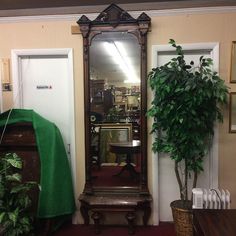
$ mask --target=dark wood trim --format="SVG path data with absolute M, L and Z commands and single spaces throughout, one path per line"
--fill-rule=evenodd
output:
M 138 23 L 140 28 L 141 36 L 141 128 L 142 126 L 141 133 L 141 139 L 142 147 L 141 152 L 142 158 L 142 162 L 141 166 L 143 175 L 142 174 L 141 183 L 141 193 L 145 193 L 147 190 L 147 121 L 146 117 L 147 107 L 147 35 L 149 27 L 145 22 L 146 21 L 142 22 L 142 19 L 147 19 L 148 16 L 144 13 L 143 13 L 139 16 L 138 21 Z
M 221 236 L 226 235 L 231 236 L 236 235 L 236 226 L 235 222 L 236 218 L 236 210 L 234 209 L 195 209 L 197 210 L 193 210 L 193 230 L 194 236 Z

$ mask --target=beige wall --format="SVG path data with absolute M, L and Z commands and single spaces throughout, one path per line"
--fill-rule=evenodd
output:
M 71 21 L 49 21 L 47 22 L 0 23 L 0 58 L 10 57 L 11 49 L 38 48 L 73 48 L 74 56 L 74 68 L 75 100 L 76 122 L 77 178 L 78 180 L 76 190 L 77 197 L 82 192 L 85 178 L 84 145 L 84 131 L 82 127 L 84 123 L 83 114 L 83 74 L 82 41 L 81 35 L 71 35 L 71 25 L 76 25 L 76 23 Z M 220 73 L 222 77 L 231 88 L 231 91 L 236 91 L 236 84 L 229 84 L 230 55 L 231 45 L 231 41 L 236 40 L 236 29 L 233 22 L 236 22 L 236 13 L 227 13 L 223 14 L 201 14 L 172 16 L 152 17 L 152 30 L 149 34 L 148 41 L 148 66 L 151 70 L 151 55 L 152 45 L 161 44 L 167 44 L 170 38 L 174 38 L 179 43 L 220 42 Z M 219 179 L 220 187 L 231 190 L 232 196 L 232 206 L 236 208 L 236 190 L 235 186 L 236 178 L 236 151 L 235 147 L 236 139 L 236 134 L 228 134 L 228 110 L 225 110 L 225 116 L 224 123 L 220 125 L 219 136 Z M 149 168 L 152 163 L 151 155 L 150 140 L 149 141 Z M 149 171 L 149 184 L 151 193 L 152 189 L 151 171 Z

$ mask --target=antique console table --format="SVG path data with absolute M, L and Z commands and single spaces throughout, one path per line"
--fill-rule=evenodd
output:
M 121 195 L 120 194 L 116 195 L 100 195 L 102 196 L 96 195 L 90 195 L 82 194 L 79 198 L 81 205 L 80 210 L 84 220 L 85 225 L 89 225 L 90 221 L 89 213 L 91 210 L 92 214 L 91 217 L 94 221 L 95 227 L 95 231 L 97 234 L 100 233 L 100 221 L 103 217 L 103 213 L 108 212 L 125 212 L 125 217 L 128 223 L 129 230 L 129 234 L 133 234 L 135 232 L 134 228 L 135 224 L 136 214 L 137 211 L 143 211 L 143 225 L 146 226 L 149 218 L 151 214 L 151 208 L 150 204 L 152 199 L 151 199 L 150 195 L 146 196 L 128 195 L 127 194 Z
M 193 210 L 193 221 L 194 235 L 197 236 L 235 236 L 236 234 L 236 209 L 227 210 L 211 209 L 201 209 L 197 210 Z

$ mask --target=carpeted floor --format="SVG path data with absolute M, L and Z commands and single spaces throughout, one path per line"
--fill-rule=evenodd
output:
M 149 226 L 145 227 L 141 226 L 138 226 L 134 229 L 136 229 L 134 236 L 176 236 L 174 229 L 174 225 L 171 223 L 160 223 L 160 225 L 158 226 Z M 58 236 L 74 236 L 78 235 L 85 236 L 92 236 L 96 235 L 94 230 L 94 226 L 92 225 L 87 226 L 83 225 L 67 225 L 65 226 L 64 226 L 58 231 L 53 235 Z M 102 226 L 100 236 L 129 236 L 128 232 L 128 228 L 125 226 Z

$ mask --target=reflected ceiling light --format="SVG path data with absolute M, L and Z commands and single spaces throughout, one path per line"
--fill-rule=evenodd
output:
M 121 69 L 127 78 L 128 79 L 123 82 L 127 83 L 139 83 L 140 81 L 140 80 L 136 74 L 134 68 L 128 55 L 122 43 L 117 41 L 112 41 L 110 42 L 104 42 L 104 46 L 110 56 L 112 56 L 113 59 L 116 64 L 118 64 Z

